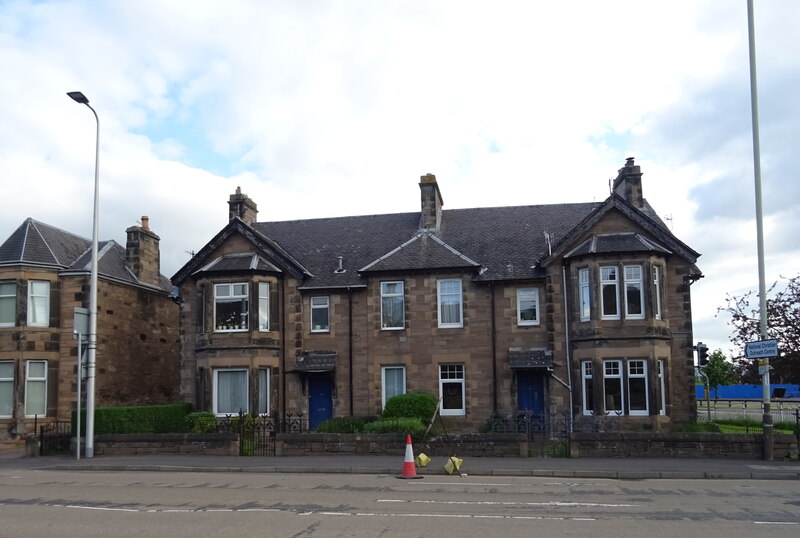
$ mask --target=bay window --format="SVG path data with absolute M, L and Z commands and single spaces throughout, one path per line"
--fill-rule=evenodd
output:
M 25 415 L 29 417 L 37 416 L 46 416 L 47 406 L 47 360 L 28 360 L 26 364 L 25 410 Z
M 605 266 L 600 268 L 601 305 L 602 319 L 607 320 L 613 320 L 620 319 L 619 308 L 618 281 L 618 268 L 614 266 Z
M 14 326 L 16 322 L 16 282 L 0 282 L 0 327 L 5 327 Z
M 261 282 L 258 285 L 258 327 L 259 331 L 270 331 L 270 322 L 269 315 L 270 309 L 269 298 L 270 290 L 269 283 Z M 246 329 L 246 325 L 242 328 Z
M 583 268 L 579 270 L 579 296 L 580 306 L 579 304 L 580 321 L 589 321 L 591 316 L 591 293 L 589 277 L 589 268 Z
M 216 332 L 246 331 L 248 327 L 249 299 L 248 294 L 248 283 L 225 283 L 214 285 L 214 322 Z
M 592 361 L 582 361 L 581 365 L 582 385 L 583 389 L 582 394 L 582 411 L 584 415 L 594 415 L 593 374 L 593 365 Z
M 661 284 L 661 266 L 653 266 L 652 270 L 653 274 L 653 303 L 654 317 L 658 320 L 662 319 L 662 307 Z
M 27 323 L 29 326 L 42 327 L 49 327 L 49 321 L 50 285 L 50 281 L 39 281 L 31 280 L 28 284 L 28 300 Z
M 627 319 L 644 319 L 644 301 L 642 271 L 642 266 L 638 265 L 628 265 L 624 267 L 625 291 L 625 315 Z
M 630 415 L 647 415 L 649 411 L 647 372 L 647 362 L 644 360 L 630 360 L 627 362 L 628 374 L 628 391 L 629 411 Z
M 213 412 L 217 415 L 233 415 L 241 412 L 245 413 L 249 412 L 248 401 L 248 371 L 245 369 L 218 369 L 214 370 L 213 389 Z
M 603 383 L 604 395 L 604 412 L 607 414 L 624 414 L 623 390 L 622 361 L 618 360 L 607 360 L 603 362 L 604 372 Z
M 14 401 L 14 361 L 0 361 L 0 418 L 11 418 L 13 415 Z

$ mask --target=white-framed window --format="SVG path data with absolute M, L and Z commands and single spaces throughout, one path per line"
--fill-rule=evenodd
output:
M 270 287 L 269 283 L 263 282 L 258 282 L 258 317 L 259 323 L 258 327 L 259 331 L 270 331 Z
M 43 327 L 49 327 L 50 281 L 38 281 L 32 280 L 28 282 L 28 299 L 27 322 L 28 326 Z
M 602 319 L 607 320 L 611 320 L 620 319 L 619 308 L 618 279 L 618 268 L 615 266 L 605 266 L 600 268 L 601 305 Z
M 385 406 L 387 401 L 392 397 L 398 395 L 405 394 L 406 390 L 406 372 L 404 366 L 384 366 L 382 369 L 382 410 Z
M 12 282 L 0 282 L 0 327 L 7 327 L 14 326 L 16 322 L 16 282 L 10 281 Z
M 527 325 L 540 325 L 539 308 L 539 290 L 536 288 L 521 288 L 517 290 L 517 323 L 522 326 Z
M 625 292 L 625 313 L 626 319 L 644 319 L 644 301 L 643 284 L 642 265 L 626 265 L 624 268 Z
M 655 319 L 660 320 L 662 319 L 662 306 L 661 283 L 661 266 L 653 266 L 652 270 L 653 278 L 653 301 L 654 315 Z
M 649 411 L 647 371 L 647 360 L 627 360 L 628 378 L 628 391 L 629 415 L 648 415 Z
M 583 415 L 590 416 L 594 414 L 593 375 L 593 365 L 592 361 L 583 361 L 581 364 L 582 388 L 582 411 Z
M 604 372 L 603 371 L 604 402 L 604 412 L 607 414 L 615 414 L 620 415 L 624 413 L 624 403 L 622 361 L 620 360 L 607 360 L 603 362 Z
M 464 365 L 460 364 L 443 364 L 439 366 L 440 372 L 439 387 L 440 391 L 441 403 L 440 414 L 443 416 L 466 415 L 465 384 Z
M 214 315 L 215 331 L 222 332 L 247 331 L 248 327 L 249 299 L 248 294 L 248 283 L 221 283 L 214 285 Z
M 659 359 L 657 363 L 657 379 L 659 391 L 658 400 L 659 409 L 658 410 L 659 415 L 666 415 L 666 401 L 667 403 L 666 394 L 666 359 Z
M 14 402 L 14 361 L 0 361 L 0 418 L 10 418 L 13 416 Z
M 215 369 L 213 380 L 213 412 L 218 416 L 239 414 L 240 412 L 249 413 L 248 380 L 248 369 Z
M 311 318 L 311 332 L 330 332 L 330 319 L 329 314 L 330 308 L 328 296 L 317 296 L 310 298 Z
M 591 317 L 591 300 L 590 277 L 590 273 L 588 268 L 583 268 L 578 270 L 579 282 L 579 307 L 580 321 L 589 321 Z
M 28 360 L 26 364 L 25 410 L 26 417 L 41 416 L 46 416 L 47 408 L 47 360 Z
M 405 329 L 404 283 L 401 281 L 392 281 L 390 282 L 381 282 L 381 329 L 392 330 Z
M 269 415 L 271 411 L 270 404 L 270 368 L 262 368 L 258 370 L 258 413 L 261 415 Z
M 463 327 L 463 310 L 462 283 L 460 279 L 437 280 L 438 325 L 439 328 L 456 328 Z

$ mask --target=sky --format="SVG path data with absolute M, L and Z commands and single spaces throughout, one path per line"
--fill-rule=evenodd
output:
M 681 240 L 703 255 L 697 262 L 705 277 L 692 286 L 695 339 L 730 354 L 728 316 L 716 313 L 728 296 L 758 289 L 754 171 L 746 0 L 673 0 L 668 2 L 564 0 L 558 2 L 441 0 L 257 1 L 157 0 L 0 1 L 0 243 L 28 217 L 91 238 L 96 124 L 91 111 L 67 98 L 66 91 L 83 91 L 100 120 L 100 238 L 125 243 L 125 230 L 146 215 L 161 240 L 162 273 L 170 277 L 228 222 L 228 197 L 238 187 L 258 204 L 260 221 L 419 211 L 419 176 L 436 174 L 446 209 L 602 201 L 609 195 L 609 182 L 630 156 L 642 167 L 644 196 Z M 800 140 L 800 1 L 756 0 L 755 21 L 766 283 L 800 274 L 800 188 L 797 145 Z

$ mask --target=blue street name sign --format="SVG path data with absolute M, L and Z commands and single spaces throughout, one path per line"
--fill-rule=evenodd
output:
M 745 350 L 745 358 L 750 359 L 771 358 L 779 356 L 778 349 L 778 342 L 775 338 L 770 340 L 766 340 L 750 342 L 746 343 Z

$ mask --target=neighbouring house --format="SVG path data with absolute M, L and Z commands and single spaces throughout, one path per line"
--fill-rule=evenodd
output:
M 702 276 L 695 263 L 699 255 L 673 235 L 642 196 L 642 172 L 631 157 L 619 171 L 610 196 L 602 202 L 444 210 L 442 191 L 434 175 L 421 176 L 421 210 L 408 213 L 259 223 L 257 204 L 238 188 L 228 201 L 229 222 L 171 280 L 181 290 L 181 391 L 187 401 L 221 416 L 241 412 L 307 417 L 311 429 L 329 417 L 379 415 L 388 397 L 407 392 L 429 392 L 441 397 L 440 411 L 448 426 L 461 431 L 477 430 L 493 416 L 527 413 L 539 416 L 616 420 L 624 429 L 665 430 L 695 418 L 690 285 Z
M 0 247 L 0 435 L 19 435 L 32 432 L 35 424 L 68 420 L 77 403 L 78 342 L 73 333 L 76 308 L 88 308 L 91 259 L 91 241 L 47 224 L 28 218 Z M 160 274 L 159 236 L 149 229 L 149 219 L 142 216 L 142 224 L 127 229 L 127 244 L 124 248 L 113 240 L 100 242 L 98 254 L 98 332 L 95 401 L 97 406 L 179 402 L 179 307 L 170 296 L 171 286 L 168 279 Z

